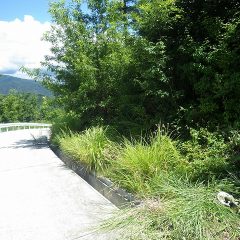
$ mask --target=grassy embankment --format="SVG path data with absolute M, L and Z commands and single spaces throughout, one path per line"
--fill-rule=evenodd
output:
M 54 140 L 64 152 L 71 156 L 77 161 L 86 162 L 90 169 L 109 178 L 117 185 L 126 189 L 141 198 L 143 203 L 139 207 L 118 212 L 114 219 L 106 224 L 107 227 L 123 229 L 125 239 L 187 239 L 191 240 L 220 239 L 240 239 L 240 216 L 236 209 L 231 209 L 220 204 L 216 198 L 218 191 L 226 191 L 239 198 L 239 181 L 235 174 L 239 168 L 238 159 L 234 155 L 238 143 L 232 139 L 227 143 L 220 134 L 210 133 L 206 129 L 191 130 L 191 139 L 187 141 L 174 140 L 167 132 L 159 128 L 156 133 L 147 138 L 117 141 L 112 141 L 107 128 L 97 127 L 85 131 L 81 133 L 68 133 L 64 132 L 55 136 Z

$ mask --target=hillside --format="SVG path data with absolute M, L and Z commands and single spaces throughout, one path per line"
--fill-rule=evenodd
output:
M 41 85 L 41 83 L 31 80 L 23 79 L 14 77 L 7 75 L 0 75 L 0 94 L 4 94 L 4 95 L 8 94 L 11 89 L 14 89 L 18 91 L 18 92 L 33 93 L 42 95 L 46 96 L 50 96 L 52 95 L 51 92 Z

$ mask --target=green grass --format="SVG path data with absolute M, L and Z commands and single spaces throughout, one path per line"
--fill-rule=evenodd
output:
M 55 137 L 55 141 L 56 141 L 63 152 L 70 156 L 74 159 L 78 161 L 82 161 L 84 163 L 88 166 L 90 170 L 97 171 L 99 172 L 104 170 L 108 164 L 112 154 L 111 150 L 115 145 L 108 139 L 107 134 L 107 128 L 100 127 L 96 127 L 84 131 L 80 133 L 73 133 L 70 131 L 69 133 L 63 132 Z
M 192 184 L 182 180 L 172 179 L 170 181 L 166 181 L 158 187 L 159 198 L 155 197 L 155 198 L 145 200 L 141 206 L 133 209 L 129 209 L 121 212 L 104 226 L 107 230 L 110 227 L 123 230 L 123 235 L 120 239 L 167 239 L 180 240 L 184 239 L 189 240 L 212 240 L 233 239 L 237 240 L 240 235 L 240 227 L 239 214 L 238 214 L 230 209 L 219 204 L 216 198 L 218 187 L 213 185 L 208 187 L 201 184 Z
M 147 143 L 143 138 L 139 141 L 131 140 L 133 141 L 125 140 L 119 149 L 118 153 L 115 160 L 111 164 L 108 170 L 107 175 L 116 183 L 130 191 L 142 196 L 145 196 L 146 194 L 151 195 L 151 190 L 149 187 L 149 183 L 157 176 L 168 173 L 168 174 L 173 172 L 177 174 L 185 175 L 188 170 L 188 164 L 181 156 L 176 146 L 177 143 L 171 139 L 168 135 L 163 134 L 159 129 L 156 134 L 150 138 L 150 139 Z
M 104 228 L 124 229 L 120 239 L 140 239 L 207 240 L 225 240 L 229 239 L 238 240 L 240 236 L 240 222 L 239 213 L 220 204 L 216 197 L 218 192 L 224 190 L 232 193 L 235 197 L 239 197 L 238 178 L 233 179 L 234 175 L 228 172 L 230 163 L 228 146 L 220 136 L 210 133 L 203 129 L 197 132 L 192 130 L 192 139 L 186 142 L 174 141 L 167 132 L 159 129 L 147 139 L 130 140 L 124 139 L 117 143 L 110 140 L 107 128 L 95 127 L 80 133 L 63 133 L 57 136 L 58 144 L 63 151 L 75 159 L 86 163 L 90 169 L 109 177 L 115 184 L 133 193 L 142 200 L 142 204 L 138 207 L 121 211 L 110 221 L 105 224 Z

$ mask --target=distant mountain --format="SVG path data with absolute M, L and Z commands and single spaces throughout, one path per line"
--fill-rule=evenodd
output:
M 4 94 L 4 95 L 8 94 L 11 89 L 14 89 L 19 92 L 29 93 L 40 94 L 46 96 L 50 96 L 52 95 L 51 92 L 41 85 L 41 83 L 31 80 L 13 77 L 8 75 L 0 75 L 0 94 Z

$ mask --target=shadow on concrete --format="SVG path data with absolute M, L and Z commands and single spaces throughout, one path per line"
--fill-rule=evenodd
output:
M 30 139 L 26 140 L 20 140 L 13 143 L 15 144 L 8 146 L 0 147 L 0 149 L 5 148 L 13 149 L 26 148 L 36 149 L 49 148 L 49 142 L 47 140 L 43 142 L 44 141 L 37 141 L 37 139 Z

